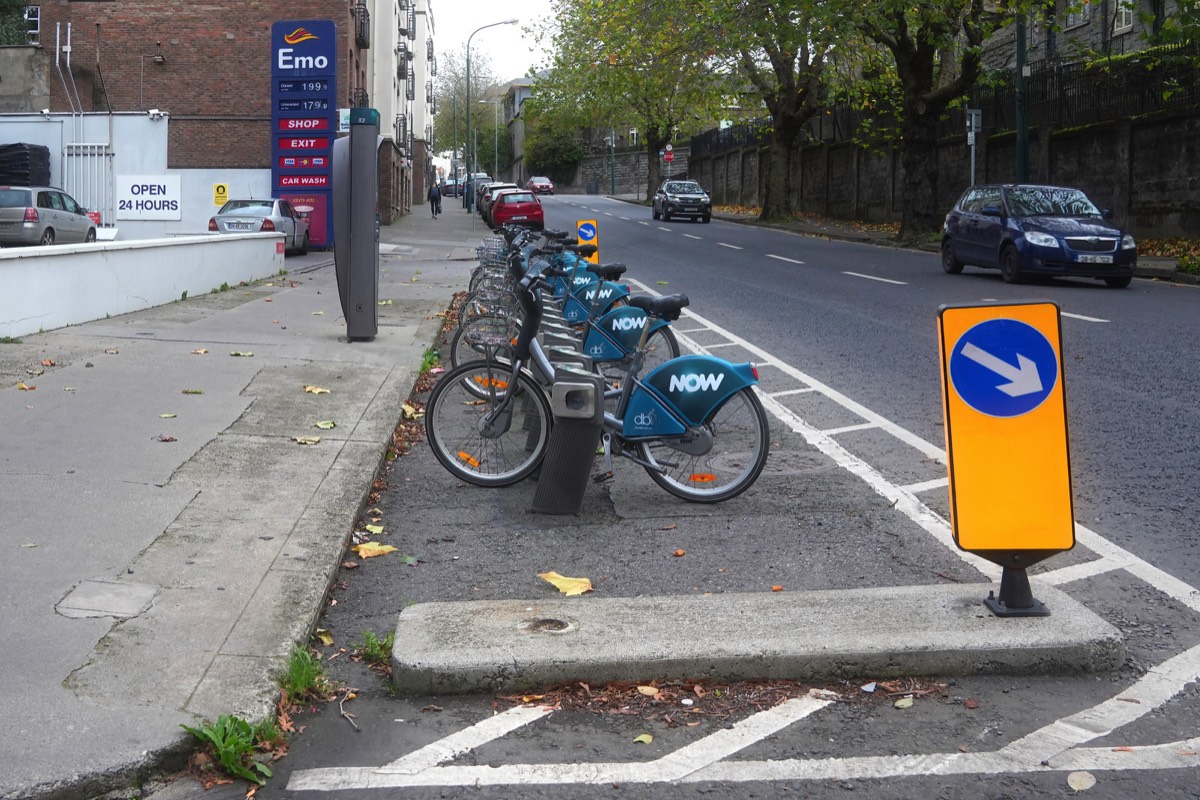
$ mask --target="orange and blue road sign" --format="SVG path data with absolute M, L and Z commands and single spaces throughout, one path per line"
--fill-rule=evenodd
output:
M 598 227 L 597 220 L 578 220 L 576 223 L 577 234 L 576 235 L 580 245 L 587 244 L 595 245 L 597 249 L 595 253 L 585 258 L 592 263 L 599 264 L 599 250 Z
M 942 306 L 938 314 L 944 412 L 949 472 L 951 523 L 957 546 L 999 563 L 1026 566 L 1075 545 L 1059 311 L 1050 301 L 1009 305 Z

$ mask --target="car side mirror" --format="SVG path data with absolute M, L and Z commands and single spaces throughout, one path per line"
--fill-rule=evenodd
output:
M 981 215 L 993 217 L 1003 217 L 1003 212 L 1000 207 L 992 206 L 986 206 L 981 209 Z
M 1101 209 L 1101 216 L 1106 220 L 1112 220 L 1114 216 L 1112 209 L 1106 209 Z

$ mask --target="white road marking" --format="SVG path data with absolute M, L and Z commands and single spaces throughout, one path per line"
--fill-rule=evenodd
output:
M 727 347 L 733 347 L 737 345 L 733 342 L 724 342 L 722 343 L 711 344 L 707 346 L 707 349 L 713 349 Z
M 806 262 L 768 253 L 766 257 L 794 264 L 802 265 Z
M 638 224 L 649 226 L 650 224 L 649 222 L 643 221 L 638 221 Z
M 735 245 L 724 243 L 719 242 L 718 245 L 724 247 L 731 249 L 738 250 L 743 250 L 744 248 Z
M 948 488 L 948 478 L 938 478 L 927 481 L 901 486 L 902 489 L 913 494 L 918 494 L 940 488 Z
M 623 221 L 630 221 L 630 218 L 625 216 L 619 216 L 618 218 Z
M 667 227 L 662 226 L 658 226 L 659 230 L 666 231 L 670 231 L 671 229 Z
M 805 393 L 811 393 L 816 390 L 812 387 L 785 390 L 769 393 L 768 396 L 774 398 Z
M 853 272 L 846 271 L 842 274 L 896 285 L 909 285 L 905 282 L 899 281 Z
M 415 774 L 449 760 L 511 732 L 551 713 L 548 707 L 518 706 L 484 720 L 406 755 L 379 768 L 380 773 Z
M 1098 323 L 1108 323 L 1109 320 L 1070 313 L 1060 311 L 1060 316 L 1067 317 L 1079 320 Z
M 700 240 L 702 237 L 690 234 L 682 234 L 687 238 L 688 238 L 696 240 Z
M 877 426 L 872 423 L 863 423 L 831 429 L 826 429 L 821 432 L 828 436 L 833 436 L 845 433 L 858 431 L 876 428 Z

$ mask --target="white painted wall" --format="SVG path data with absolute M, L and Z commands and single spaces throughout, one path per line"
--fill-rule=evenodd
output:
M 209 293 L 212 289 L 273 276 L 284 268 L 283 234 L 274 233 L 209 235 L 43 247 L 7 248 L 0 250 L 0 337 L 16 337 L 149 308 L 179 300 L 185 291 L 190 297 Z

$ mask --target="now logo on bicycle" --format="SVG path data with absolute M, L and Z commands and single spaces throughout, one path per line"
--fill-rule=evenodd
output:
M 671 375 L 668 391 L 693 393 L 701 391 L 714 391 L 718 389 L 723 381 L 725 374 L 706 374 L 693 373 L 680 375 Z
M 600 299 L 606 299 L 612 296 L 613 292 L 611 288 L 597 290 L 593 289 L 586 291 L 585 296 L 587 300 L 594 300 L 598 295 Z
M 611 329 L 614 331 L 622 331 L 639 330 L 645 327 L 647 317 L 643 316 L 625 316 L 619 318 L 613 319 Z

